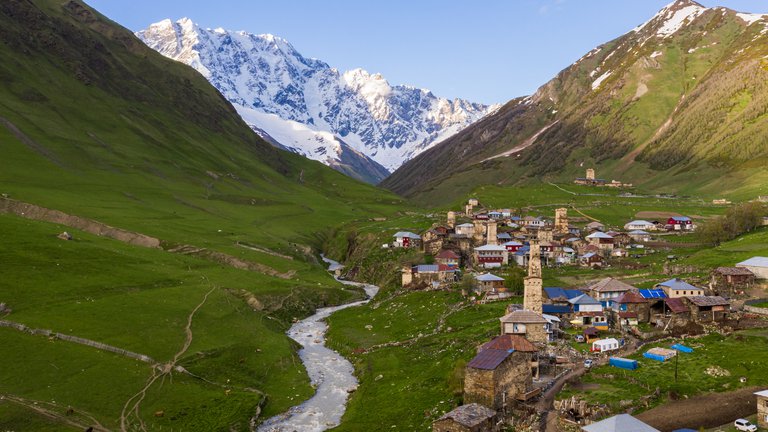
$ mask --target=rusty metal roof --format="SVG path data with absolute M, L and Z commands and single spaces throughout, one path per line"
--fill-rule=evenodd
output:
M 686 306 L 681 298 L 665 298 L 664 300 L 668 308 L 674 313 L 682 313 L 690 311 Z
M 504 350 L 512 350 L 524 352 L 538 352 L 537 348 L 532 343 L 522 336 L 517 335 L 506 334 L 497 337 L 481 346 L 481 350 L 491 349 Z
M 720 296 L 692 296 L 687 298 L 690 302 L 699 307 L 721 306 L 725 306 L 730 305 L 729 301 Z
M 467 365 L 467 367 L 486 370 L 494 370 L 506 359 L 512 354 L 513 350 L 487 349 L 478 353 Z

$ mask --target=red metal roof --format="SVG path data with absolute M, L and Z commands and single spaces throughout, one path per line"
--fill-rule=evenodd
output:
M 619 312 L 619 314 L 618 314 L 620 318 L 637 318 L 638 316 L 639 315 L 635 312 Z
M 450 250 L 443 250 L 434 258 L 449 259 L 459 259 L 459 255 L 457 255 L 454 251 Z
M 494 370 L 507 358 L 511 355 L 512 351 L 493 349 L 487 349 L 480 352 L 469 362 L 467 366 L 472 368 L 486 370 Z
M 538 352 L 537 348 L 529 341 L 525 338 L 519 335 L 506 334 L 497 337 L 481 346 L 481 350 L 491 349 L 504 350 L 511 350 L 526 352 Z
M 633 303 L 645 303 L 648 301 L 637 292 L 631 291 L 626 292 L 620 297 L 615 301 L 618 303 L 628 304 Z
M 689 311 L 688 307 L 685 305 L 682 298 L 665 298 L 664 300 L 668 308 L 674 313 L 683 313 Z

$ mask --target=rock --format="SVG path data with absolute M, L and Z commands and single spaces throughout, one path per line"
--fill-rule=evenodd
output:
M 160 410 L 162 411 L 156 411 L 154 414 L 154 416 L 160 418 L 160 417 L 164 417 L 164 411 Z
M 374 380 L 374 381 L 378 381 L 382 379 L 383 379 L 383 375 L 379 374 L 381 375 L 378 375 Z
M 72 240 L 72 236 L 67 232 L 65 231 L 61 233 L 56 237 L 62 240 L 66 240 L 67 241 Z

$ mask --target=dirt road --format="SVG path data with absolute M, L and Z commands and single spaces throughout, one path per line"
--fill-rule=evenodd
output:
M 731 392 L 713 393 L 698 396 L 687 399 L 670 402 L 637 415 L 637 418 L 664 432 L 670 431 L 681 428 L 713 428 L 733 421 L 738 418 L 745 417 L 755 413 L 756 407 L 754 392 L 762 390 L 762 387 L 749 387 Z

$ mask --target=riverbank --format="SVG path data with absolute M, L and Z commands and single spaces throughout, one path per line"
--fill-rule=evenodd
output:
M 258 432 L 290 432 L 294 431 L 321 432 L 339 425 L 345 411 L 349 394 L 357 390 L 358 382 L 354 374 L 354 367 L 346 358 L 325 346 L 325 335 L 328 329 L 325 319 L 337 311 L 366 304 L 375 296 L 379 289 L 377 286 L 335 279 L 348 286 L 362 287 L 369 299 L 332 307 L 321 308 L 313 315 L 294 324 L 286 334 L 302 346 L 299 356 L 306 369 L 316 393 L 310 399 L 280 415 L 270 418 L 258 428 Z M 328 271 L 333 272 L 342 267 L 338 262 L 322 257 L 329 265 Z

